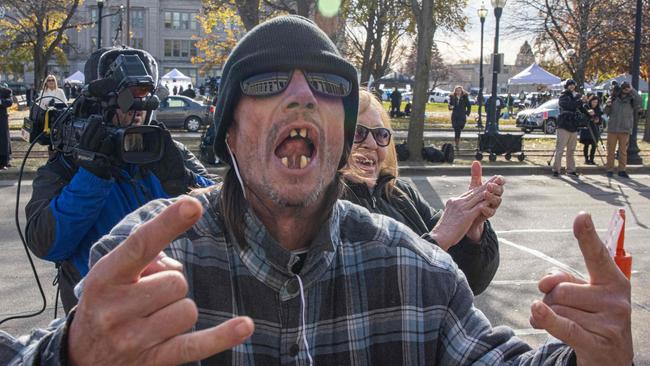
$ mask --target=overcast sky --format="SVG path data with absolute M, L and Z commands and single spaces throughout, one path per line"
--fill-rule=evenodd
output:
M 468 0 L 468 6 L 465 10 L 465 14 L 468 18 L 468 25 L 465 33 L 456 34 L 452 34 L 448 32 L 437 32 L 435 36 L 435 40 L 445 62 L 454 64 L 461 60 L 478 58 L 480 54 L 480 22 L 477 11 L 481 4 L 481 0 Z M 517 12 L 521 12 L 522 9 L 509 8 L 508 5 L 512 5 L 513 1 L 509 1 L 504 9 L 500 24 L 499 52 L 505 54 L 505 64 L 514 64 L 519 49 L 526 39 L 532 46 L 533 38 L 531 35 L 524 35 L 516 37 L 504 34 L 503 29 L 504 24 L 515 19 Z M 493 9 L 489 0 L 486 0 L 485 5 L 488 10 L 484 28 L 484 58 L 487 59 L 492 54 L 494 46 L 495 20 Z

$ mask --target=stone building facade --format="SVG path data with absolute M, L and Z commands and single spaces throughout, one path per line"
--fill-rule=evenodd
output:
M 123 16 L 120 16 L 120 5 L 126 6 L 126 0 L 105 0 L 102 19 L 102 46 L 129 44 L 132 47 L 144 49 L 153 55 L 159 63 L 159 77 L 175 68 L 191 78 L 194 85 L 200 84 L 203 79 L 198 73 L 199 65 L 191 64 L 191 57 L 197 55 L 196 41 L 193 36 L 201 36 L 201 29 L 196 18 L 202 7 L 201 0 L 130 0 L 130 40 L 126 40 L 126 11 L 122 12 Z M 68 67 L 59 67 L 53 63 L 52 70 L 64 77 L 73 73 L 77 70 L 83 71 L 84 65 L 91 52 L 97 48 L 97 25 L 79 31 L 73 30 L 67 32 L 71 43 L 65 50 L 68 57 Z M 81 18 L 96 22 L 98 9 L 96 0 L 87 0 L 78 11 Z
M 452 90 L 456 85 L 460 85 L 468 91 L 473 89 L 478 90 L 480 83 L 480 63 L 470 63 L 468 64 L 460 64 L 448 65 L 449 73 L 447 79 L 438 84 L 438 88 L 446 90 Z M 499 94 L 508 92 L 508 79 L 514 76 L 536 61 L 530 45 L 526 41 L 521 47 L 514 65 L 504 65 L 502 72 L 498 76 L 497 90 Z M 484 79 L 484 94 L 488 94 L 491 92 L 492 78 L 491 54 L 484 57 L 483 71 Z M 510 88 L 511 93 L 515 91 L 515 89 Z M 517 86 L 516 92 L 522 87 Z

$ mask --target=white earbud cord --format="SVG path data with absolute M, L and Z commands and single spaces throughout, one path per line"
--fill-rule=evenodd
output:
M 229 146 L 226 137 L 226 141 L 225 141 L 228 152 L 231 158 L 232 164 L 232 166 L 234 169 L 239 182 L 242 189 L 242 193 L 245 199 L 247 199 L 246 195 L 246 191 L 244 186 L 243 181 L 239 172 L 238 165 L 234 155 L 231 150 Z
M 297 273 L 296 276 L 298 280 L 300 290 L 301 304 L 301 327 L 298 336 L 298 341 L 301 337 L 302 332 L 302 338 L 305 348 L 309 362 L 309 366 L 313 366 L 313 360 L 309 350 L 309 344 L 307 340 L 306 333 L 305 310 L 305 301 L 303 285 L 300 277 Z

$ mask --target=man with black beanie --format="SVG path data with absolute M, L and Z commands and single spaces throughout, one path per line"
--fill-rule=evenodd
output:
M 566 171 L 568 175 L 577 177 L 576 167 L 574 154 L 577 142 L 578 121 L 582 112 L 583 106 L 587 99 L 576 91 L 576 81 L 569 79 L 564 82 L 564 90 L 559 99 L 560 114 L 558 118 L 558 125 L 556 131 L 557 134 L 553 168 L 553 176 L 558 177 L 562 166 L 562 158 L 566 147 L 566 160 L 567 164 Z
M 539 286 L 550 294 L 545 303 L 533 303 L 532 324 L 572 343 L 574 349 L 553 339 L 535 352 L 505 327 L 492 328 L 484 315 L 473 306 L 473 297 L 466 281 L 449 256 L 396 221 L 336 198 L 341 182 L 338 168 L 345 164 L 354 138 L 358 103 L 358 86 L 355 68 L 341 56 L 332 42 L 309 19 L 285 15 L 256 26 L 240 41 L 225 64 L 217 117 L 216 156 L 232 165 L 221 186 L 194 192 L 193 197 L 154 201 L 126 218 L 92 248 L 91 272 L 84 281 L 80 304 L 67 324 L 39 334 L 42 340 L 20 355 L 39 358 L 40 363 L 63 359 L 71 364 L 106 365 L 178 364 L 201 360 L 201 365 L 364 365 L 575 364 L 576 358 L 585 364 L 631 363 L 633 354 L 629 321 L 629 287 L 598 239 L 586 214 L 575 220 L 582 250 L 599 286 L 582 283 L 566 274 L 547 276 Z M 608 321 L 606 326 L 566 311 L 561 318 L 550 305 L 582 313 L 584 306 Z M 552 291 L 559 284 L 573 295 L 572 286 L 580 287 L 579 301 L 569 305 L 566 296 Z

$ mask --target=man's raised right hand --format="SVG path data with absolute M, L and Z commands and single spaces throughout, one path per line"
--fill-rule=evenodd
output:
M 186 297 L 188 285 L 182 273 L 182 264 L 166 256 L 162 251 L 169 243 L 192 226 L 202 216 L 202 207 L 196 199 L 182 198 L 133 232 L 126 240 L 96 263 L 84 281 L 84 291 L 69 330 L 67 351 L 70 363 L 74 365 L 173 365 L 200 360 L 233 347 L 243 342 L 253 333 L 254 327 L 252 320 L 246 317 L 234 318 L 216 327 L 186 334 L 196 322 L 198 313 L 195 303 Z

